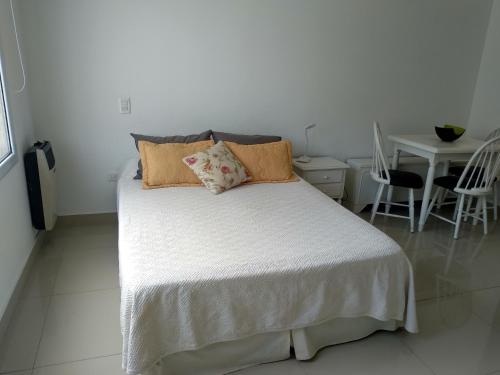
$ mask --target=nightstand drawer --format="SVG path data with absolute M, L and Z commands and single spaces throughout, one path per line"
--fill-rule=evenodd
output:
M 338 183 L 333 183 L 315 184 L 314 186 L 321 191 L 331 197 L 336 198 L 342 198 L 343 194 L 344 185 L 343 181 Z
M 343 182 L 344 178 L 344 170 L 319 170 L 315 171 L 304 171 L 301 176 L 307 181 L 312 184 L 321 183 L 328 183 Z

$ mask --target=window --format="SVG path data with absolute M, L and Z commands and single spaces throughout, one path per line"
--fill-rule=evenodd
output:
M 8 107 L 5 86 L 4 73 L 1 56 L 0 57 L 0 178 L 7 173 L 10 168 L 16 163 L 16 157 L 13 136 L 9 120 Z

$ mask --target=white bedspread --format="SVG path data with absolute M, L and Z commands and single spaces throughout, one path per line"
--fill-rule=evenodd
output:
M 417 330 L 411 265 L 397 243 L 320 192 L 304 181 L 281 184 L 266 184 L 241 186 L 219 195 L 214 195 L 202 187 L 189 187 L 142 190 L 140 181 L 132 181 L 137 161 L 131 161 L 124 170 L 118 184 L 120 276 L 122 292 L 121 319 L 123 338 L 123 367 L 130 375 L 143 372 L 164 356 L 181 351 L 197 349 L 213 343 L 238 339 L 259 333 L 294 329 L 313 325 L 339 317 L 354 317 L 369 316 L 381 320 L 397 319 L 410 333 Z

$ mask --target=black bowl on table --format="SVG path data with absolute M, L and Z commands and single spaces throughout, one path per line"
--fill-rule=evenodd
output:
M 442 127 L 435 126 L 435 131 L 437 135 L 442 141 L 447 142 L 452 142 L 458 139 L 464 134 L 465 131 L 466 130 L 460 127 L 449 125 L 444 125 L 446 126 Z

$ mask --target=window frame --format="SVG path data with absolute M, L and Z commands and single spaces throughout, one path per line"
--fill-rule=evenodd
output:
M 4 177 L 17 162 L 17 153 L 10 113 L 10 109 L 7 96 L 6 84 L 6 76 L 3 63 L 3 58 L 1 48 L 0 50 L 0 89 L 2 93 L 4 109 L 5 111 L 6 129 L 8 137 L 8 141 L 10 146 L 10 154 L 2 160 L 0 162 L 0 180 Z

